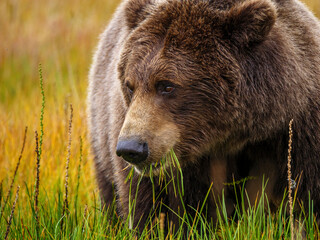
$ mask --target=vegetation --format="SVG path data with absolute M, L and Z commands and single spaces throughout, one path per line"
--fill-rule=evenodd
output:
M 99 34 L 103 29 L 118 3 L 116 0 L 97 0 L 93 1 L 77 0 L 60 1 L 2 0 L 0 4 L 0 161 L 0 239 L 58 239 L 113 238 L 122 239 L 137 236 L 135 232 L 129 229 L 126 221 L 121 221 L 114 213 L 109 220 L 102 213 L 94 174 L 92 157 L 89 152 L 86 122 L 86 96 L 87 76 L 92 54 L 97 43 Z M 226 215 L 222 210 L 216 230 L 211 223 L 206 223 L 200 214 L 197 221 L 186 216 L 184 220 L 191 231 L 190 238 L 227 239 L 252 239 L 289 238 L 290 234 L 289 218 L 282 213 L 289 207 L 284 204 L 279 212 L 272 214 L 262 210 L 267 199 L 263 197 L 244 214 L 239 203 L 237 221 L 226 221 Z M 154 239 L 163 236 L 160 220 L 155 222 L 154 230 L 146 229 L 140 237 Z M 311 215 L 300 222 L 305 222 L 307 235 L 316 239 L 318 231 L 313 224 L 314 220 Z M 320 4 L 318 0 L 309 0 L 308 3 L 320 17 Z M 177 235 L 170 234 L 168 238 L 178 238 L 182 231 L 177 230 Z M 198 231 L 194 231 L 193 221 L 198 223 Z

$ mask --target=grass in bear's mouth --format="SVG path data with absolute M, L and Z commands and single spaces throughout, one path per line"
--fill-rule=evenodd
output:
M 143 171 L 140 172 L 140 174 L 151 177 L 154 176 L 159 176 L 161 179 L 161 176 L 168 176 L 173 170 L 174 169 L 180 171 L 178 172 L 182 172 L 180 164 L 172 148 L 164 157 L 162 157 L 160 161 L 157 161 L 152 163 L 148 166 L 143 168 Z
M 157 176 L 161 175 L 168 174 L 169 169 L 173 167 L 179 169 L 180 165 L 176 156 L 175 155 L 173 150 L 171 149 L 166 155 L 159 160 L 145 165 L 141 167 L 133 165 L 135 170 L 141 175 L 144 176 Z

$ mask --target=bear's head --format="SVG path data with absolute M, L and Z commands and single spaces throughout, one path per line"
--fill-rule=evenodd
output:
M 226 1 L 214 0 L 210 1 L 194 0 L 132 0 L 127 3 L 126 14 L 127 26 L 130 32 L 124 44 L 118 67 L 119 77 L 121 82 L 123 97 L 127 110 L 124 122 L 119 136 L 116 153 L 134 165 L 137 170 L 141 172 L 144 168 L 152 166 L 155 174 L 159 172 L 159 167 L 155 165 L 173 148 L 182 166 L 195 162 L 205 153 L 220 147 L 231 139 L 241 114 L 241 101 L 239 97 L 239 86 L 244 77 L 238 59 L 241 51 L 249 51 L 267 40 L 276 18 L 276 8 L 269 0 L 230 0 Z M 167 162 L 165 167 L 171 163 Z

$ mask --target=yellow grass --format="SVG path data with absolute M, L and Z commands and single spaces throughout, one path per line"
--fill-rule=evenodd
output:
M 118 0 L 57 0 L 53 1 L 27 0 L 0 0 L 0 182 L 4 179 L 4 190 L 8 190 L 8 184 L 19 156 L 25 126 L 29 127 L 25 149 L 18 174 L 17 183 L 23 187 L 25 181 L 30 185 L 34 184 L 36 158 L 35 151 L 34 131 L 39 129 L 39 120 L 41 105 L 41 96 L 39 86 L 38 64 L 42 63 L 46 101 L 44 120 L 44 132 L 43 153 L 41 163 L 41 181 L 40 188 L 50 191 L 50 187 L 63 177 L 67 153 L 68 134 L 67 130 L 68 118 L 68 105 L 72 102 L 74 109 L 73 127 L 70 166 L 70 186 L 72 191 L 76 182 L 76 178 L 79 155 L 79 137 L 82 136 L 84 141 L 83 151 L 83 161 L 80 193 L 80 199 L 83 204 L 92 196 L 92 192 L 96 190 L 92 157 L 89 153 L 89 144 L 87 136 L 86 113 L 86 98 L 87 76 L 93 52 L 98 40 L 98 35 L 103 29 L 118 3 Z M 320 0 L 306 0 L 306 2 L 319 17 L 320 15 Z M 21 191 L 20 202 L 26 201 L 25 191 Z
M 41 105 L 41 96 L 39 84 L 38 64 L 42 64 L 46 102 L 44 118 L 44 137 L 40 176 L 41 181 L 40 187 L 50 191 L 51 187 L 61 178 L 61 184 L 63 184 L 64 171 L 67 154 L 68 133 L 67 129 L 69 113 L 67 108 L 71 102 L 74 108 L 74 112 L 70 168 L 70 181 L 71 189 L 74 189 L 79 161 L 79 136 L 83 137 L 83 161 L 80 192 L 80 198 L 83 203 L 91 197 L 96 188 L 92 157 L 89 153 L 89 145 L 87 136 L 86 113 L 86 95 L 87 77 L 92 55 L 100 34 L 114 10 L 118 2 L 111 0 L 97 0 L 93 1 L 77 0 L 37 1 L 26 0 L 22 1 L 8 0 L 1 0 L 0 5 L 0 146 L 0 182 L 4 179 L 5 193 L 8 188 L 8 177 L 11 177 L 21 149 L 25 125 L 29 127 L 25 149 L 18 174 L 17 183 L 23 187 L 25 181 L 30 185 L 34 185 L 36 159 L 35 148 L 34 131 L 39 129 L 39 120 Z M 21 190 L 20 200 L 24 201 L 26 192 Z

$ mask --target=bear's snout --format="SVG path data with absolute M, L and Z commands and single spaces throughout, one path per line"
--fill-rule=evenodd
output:
M 137 164 L 142 162 L 146 160 L 149 154 L 149 150 L 148 143 L 146 142 L 142 142 L 136 139 L 132 139 L 124 140 L 119 139 L 116 149 L 116 153 L 120 158 L 120 156 L 125 160 L 133 164 Z

